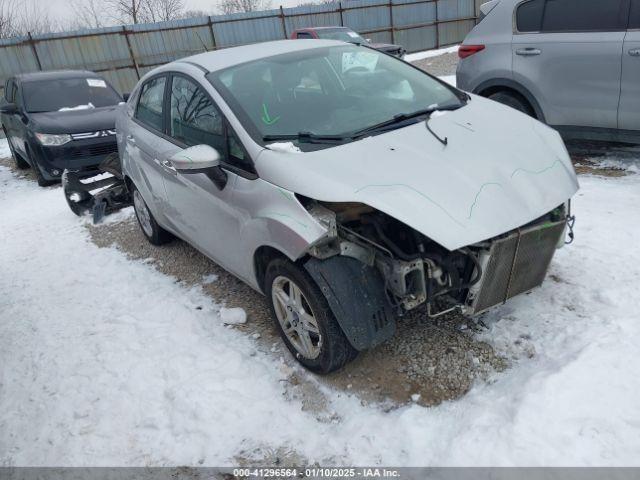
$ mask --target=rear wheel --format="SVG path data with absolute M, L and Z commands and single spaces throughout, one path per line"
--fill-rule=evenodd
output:
M 133 201 L 136 217 L 143 233 L 149 242 L 154 245 L 161 245 L 173 240 L 173 235 L 161 227 L 156 221 L 139 191 L 135 186 L 132 186 L 133 192 Z
M 288 349 L 301 365 L 314 372 L 325 374 L 339 369 L 356 358 L 358 353 L 348 341 L 337 322 L 322 292 L 308 274 L 297 265 L 285 259 L 275 259 L 268 265 L 265 279 L 266 295 L 269 300 L 272 316 L 283 340 Z
M 526 100 L 525 98 L 518 94 L 505 91 L 501 91 L 493 94 L 488 97 L 490 99 L 508 106 L 528 115 L 532 117 L 536 118 L 535 112 L 531 106 Z

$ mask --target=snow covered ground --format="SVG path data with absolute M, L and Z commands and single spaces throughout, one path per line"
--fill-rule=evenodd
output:
M 457 53 L 459 46 L 458 44 L 452 46 L 444 48 L 432 50 L 428 50 L 405 55 L 404 60 L 408 62 L 412 62 L 445 54 L 450 53 Z
M 452 76 L 445 76 L 439 77 L 443 80 L 451 85 L 455 87 L 457 84 L 457 80 L 455 75 L 450 75 Z
M 269 452 L 291 452 L 308 463 L 373 465 L 640 465 L 640 315 L 636 309 L 640 291 L 640 175 L 612 178 L 584 176 L 573 207 L 578 217 L 576 243 L 558 252 L 544 287 L 485 315 L 483 320 L 490 328 L 482 336 L 512 361 L 512 367 L 473 388 L 464 398 L 429 409 L 413 403 L 387 412 L 376 405 L 363 406 L 356 395 L 325 388 L 328 416 L 304 408 L 287 394 L 288 368 L 277 357 L 258 351 L 252 338 L 224 325 L 218 306 L 198 288 L 186 288 L 142 261 L 130 261 L 118 249 L 100 249 L 91 242 L 84 226 L 67 208 L 60 188 L 42 189 L 0 165 L 0 465 L 207 465 L 236 464 L 238 456 L 262 458 Z M 5 140 L 1 140 L 0 157 L 8 155 Z

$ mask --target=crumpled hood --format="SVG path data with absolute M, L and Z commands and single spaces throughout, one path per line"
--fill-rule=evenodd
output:
M 118 105 L 91 109 L 40 113 L 31 113 L 29 115 L 35 125 L 36 130 L 43 133 L 60 134 L 82 133 L 113 129 L 115 128 L 115 118 Z
M 283 188 L 320 201 L 337 202 L 359 202 L 375 208 L 405 223 L 448 249 L 452 250 L 488 239 L 522 226 L 554 209 L 572 197 L 579 188 L 577 178 L 565 147 L 558 133 L 545 125 L 517 111 L 481 97 L 474 96 L 465 108 L 432 118 L 429 125 L 439 136 L 448 138 L 448 146 L 444 146 L 428 132 L 423 122 L 345 145 L 307 153 L 291 153 L 266 150 L 260 154 L 256 166 L 261 178 Z

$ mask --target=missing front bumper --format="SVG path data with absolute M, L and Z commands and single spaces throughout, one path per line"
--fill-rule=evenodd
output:
M 566 220 L 551 222 L 519 230 L 504 238 L 493 241 L 491 248 L 481 256 L 480 262 L 483 268 L 483 275 L 479 283 L 470 290 L 467 305 L 466 313 L 474 315 L 481 313 L 514 297 L 540 286 L 543 282 L 558 244 L 564 233 Z

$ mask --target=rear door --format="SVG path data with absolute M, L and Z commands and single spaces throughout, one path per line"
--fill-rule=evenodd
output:
M 128 134 L 125 139 L 127 152 L 138 168 L 139 178 L 136 185 L 151 210 L 157 218 L 162 218 L 166 209 L 166 195 L 163 177 L 168 174 L 159 160 L 159 155 L 166 147 L 163 137 L 165 129 L 164 96 L 169 82 L 167 75 L 158 75 L 146 81 L 142 86 Z
M 625 40 L 622 55 L 622 79 L 621 94 L 619 112 L 619 128 L 625 130 L 640 130 L 640 0 L 632 0 L 629 27 Z
M 529 89 L 540 104 L 548 123 L 552 125 L 608 128 L 615 129 L 618 124 L 618 104 L 620 95 L 622 48 L 626 30 L 629 0 L 530 0 L 520 4 L 516 10 L 516 30 L 512 39 L 514 79 Z

